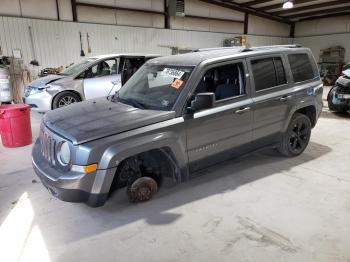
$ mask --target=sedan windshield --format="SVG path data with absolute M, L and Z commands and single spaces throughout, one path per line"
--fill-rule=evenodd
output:
M 73 75 L 79 73 L 83 70 L 91 63 L 97 60 L 96 58 L 87 58 L 80 62 L 67 68 L 66 70 L 61 73 L 64 75 Z
M 144 109 L 167 110 L 171 110 L 182 89 L 183 89 L 193 70 L 193 66 L 173 66 L 163 65 L 145 64 L 132 76 L 120 90 L 117 96 L 117 100 L 123 103 L 129 104 L 136 107 Z

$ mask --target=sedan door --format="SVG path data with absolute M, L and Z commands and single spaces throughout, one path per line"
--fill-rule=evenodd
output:
M 253 115 L 250 109 L 253 100 L 250 98 L 249 81 L 245 80 L 246 65 L 244 60 L 221 64 L 209 69 L 202 77 L 201 81 L 197 87 L 196 93 L 213 92 L 218 97 L 218 89 L 223 88 L 235 88 L 237 91 L 231 96 L 227 91 L 227 97 L 217 100 L 214 108 L 208 109 L 194 113 L 193 118 L 186 119 L 187 135 L 187 149 L 189 161 L 190 171 L 195 171 L 221 161 L 243 153 L 249 151 L 252 135 L 252 131 Z M 227 66 L 231 67 L 231 72 L 227 70 Z M 215 82 L 207 79 L 213 79 L 216 77 Z M 213 77 L 209 76 L 213 73 Z M 232 84 L 228 83 L 232 80 Z
M 84 93 L 86 99 L 91 99 L 101 97 L 106 97 L 116 91 L 121 87 L 121 76 L 118 72 L 118 63 L 119 59 L 115 58 L 111 59 L 108 59 L 98 63 L 89 68 L 85 73 L 85 76 L 83 81 Z
M 122 85 L 124 85 L 131 77 L 145 62 L 145 57 L 123 57 L 121 60 L 121 75 Z

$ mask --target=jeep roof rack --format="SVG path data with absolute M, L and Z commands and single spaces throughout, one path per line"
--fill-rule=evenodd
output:
M 291 45 L 278 45 L 262 46 L 247 48 L 245 48 L 241 51 L 243 52 L 252 51 L 262 49 L 280 48 L 300 48 L 303 46 L 299 44 L 293 44 Z
M 255 50 L 263 49 L 282 48 L 300 48 L 303 46 L 299 44 L 293 44 L 291 45 L 278 45 L 262 46 L 246 48 L 241 47 L 237 46 L 229 47 L 222 47 L 206 48 L 202 48 L 194 50 L 192 51 L 195 52 L 213 51 L 216 50 L 231 50 L 229 49 L 236 50 L 242 52 L 254 51 Z
M 193 52 L 201 52 L 208 51 L 221 50 L 225 50 L 236 49 L 238 51 L 242 49 L 242 47 L 234 46 L 232 47 L 221 47 L 205 48 L 201 48 L 193 50 Z

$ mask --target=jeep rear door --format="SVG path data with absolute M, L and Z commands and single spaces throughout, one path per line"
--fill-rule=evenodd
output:
M 252 102 L 249 84 L 245 77 L 247 69 L 245 60 L 238 60 L 212 65 L 204 70 L 199 81 L 196 85 L 194 95 L 197 93 L 211 92 L 215 94 L 217 99 L 214 107 L 194 113 L 193 117 L 185 120 L 187 132 L 187 149 L 190 171 L 195 171 L 221 161 L 243 153 L 249 151 L 252 135 L 252 126 L 253 116 L 250 109 Z M 234 88 L 234 92 L 231 92 L 230 88 Z
M 253 125 L 253 146 L 257 148 L 277 142 L 280 138 L 283 131 L 285 121 L 288 117 L 293 109 L 295 102 L 295 96 L 291 88 L 289 88 L 289 84 L 291 81 L 289 73 L 289 66 L 284 56 L 280 54 L 269 55 L 247 58 L 250 71 L 250 78 L 252 83 L 253 103 L 252 107 L 254 124 Z

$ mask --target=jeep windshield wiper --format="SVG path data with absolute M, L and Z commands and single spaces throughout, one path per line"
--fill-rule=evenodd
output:
M 133 99 L 123 99 L 119 97 L 117 97 L 117 100 L 120 102 L 133 106 L 140 109 L 147 109 L 147 106 L 144 104 Z
M 146 105 L 142 103 L 135 100 L 130 100 L 133 106 L 134 106 L 141 109 L 146 109 Z

